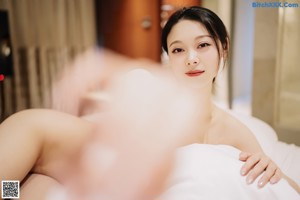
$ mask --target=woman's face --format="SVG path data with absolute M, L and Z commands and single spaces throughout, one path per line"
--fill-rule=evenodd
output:
M 180 20 L 177 24 L 173 26 L 168 36 L 167 41 L 169 56 L 171 67 L 177 79 L 188 85 L 189 87 L 196 88 L 200 88 L 209 84 L 211 85 L 214 77 L 216 77 L 218 71 L 219 65 L 219 56 L 217 48 L 215 43 L 204 26 L 200 23 L 196 21 L 188 20 Z

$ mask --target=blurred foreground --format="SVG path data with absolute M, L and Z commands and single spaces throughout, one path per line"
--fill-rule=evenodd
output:
M 195 104 L 191 94 L 183 88 L 177 85 L 171 76 L 158 64 L 143 60 L 132 60 L 105 50 L 98 51 L 90 50 L 80 57 L 64 72 L 52 91 L 52 108 L 78 116 L 95 122 L 95 133 L 88 143 L 82 149 L 74 168 L 70 169 L 71 174 L 65 181 L 62 188 L 54 189 L 48 199 L 82 199 L 139 200 L 154 199 L 163 191 L 165 182 L 172 169 L 174 149 L 189 137 L 185 134 L 191 130 L 191 119 Z

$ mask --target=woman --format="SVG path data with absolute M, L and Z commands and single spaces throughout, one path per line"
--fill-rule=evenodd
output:
M 273 184 L 279 181 L 283 174 L 274 162 L 268 156 L 264 154 L 257 140 L 250 130 L 230 115 L 215 105 L 212 100 L 212 90 L 214 81 L 227 59 L 229 50 L 229 37 L 222 21 L 217 15 L 208 9 L 195 6 L 193 7 L 180 9 L 171 16 L 164 27 L 162 33 L 162 45 L 169 57 L 169 65 L 179 83 L 185 85 L 194 94 L 194 98 L 198 99 L 199 104 L 197 112 L 194 116 L 196 120 L 201 118 L 206 120 L 206 126 L 199 128 L 194 130 L 194 137 L 183 145 L 198 143 L 211 144 L 224 144 L 232 146 L 242 151 L 240 155 L 240 160 L 246 161 L 241 170 L 241 175 L 248 175 L 246 180 L 249 185 L 261 174 L 263 174 L 258 183 L 258 187 L 263 187 L 269 182 Z M 206 131 L 199 131 L 204 129 Z
M 138 197 L 159 193 L 162 184 L 169 171 L 171 162 L 168 158 L 175 147 L 195 143 L 228 144 L 250 153 L 240 157 L 246 162 L 243 168 L 245 176 L 249 171 L 248 178 L 249 182 L 253 181 L 258 175 L 264 173 L 260 187 L 264 186 L 269 180 L 273 183 L 277 182 L 281 176 L 281 172 L 269 158 L 263 154 L 256 140 L 246 127 L 212 104 L 211 97 L 211 89 L 221 58 L 226 58 L 228 50 L 228 38 L 220 20 L 211 11 L 201 8 L 196 7 L 182 10 L 173 15 L 163 31 L 163 46 L 169 53 L 172 68 L 181 85 L 188 86 L 181 90 L 174 90 L 175 86 L 165 79 L 157 81 L 143 71 L 136 71 L 120 83 L 122 87 L 113 90 L 112 112 L 97 120 L 97 124 L 66 114 L 49 110 L 29 110 L 18 113 L 5 120 L 0 127 L 0 180 L 20 180 L 22 185 L 21 192 L 21 199 L 48 199 L 49 188 L 60 188 L 61 184 L 70 186 L 75 196 L 68 199 L 76 199 L 76 192 L 84 194 L 88 191 L 104 193 L 108 196 L 118 195 L 115 199 L 144 199 Z M 208 19 L 219 22 L 206 29 L 202 22 L 184 19 L 193 12 L 198 20 L 197 15 L 207 15 Z M 200 103 L 197 108 L 189 106 L 196 100 Z M 86 156 L 84 152 L 92 152 L 96 149 L 97 153 Z M 191 95 L 186 98 L 182 98 L 182 93 Z

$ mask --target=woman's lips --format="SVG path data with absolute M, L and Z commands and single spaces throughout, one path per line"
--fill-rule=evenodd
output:
M 204 70 L 192 70 L 190 71 L 189 71 L 185 73 L 186 75 L 191 77 L 198 76 L 199 76 L 205 72 Z

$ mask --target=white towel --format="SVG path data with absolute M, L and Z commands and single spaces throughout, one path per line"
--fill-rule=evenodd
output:
M 268 184 L 263 188 L 259 189 L 257 185 L 258 178 L 253 184 L 248 185 L 244 177 L 240 175 L 240 169 L 243 163 L 238 158 L 240 151 L 237 149 L 230 146 L 223 145 L 192 144 L 179 149 L 176 155 L 176 167 L 173 173 L 170 177 L 168 188 L 164 194 L 158 199 L 161 200 L 189 200 L 212 199 L 244 200 L 261 199 L 286 199 L 293 200 L 300 199 L 300 197 L 296 191 L 284 180 L 274 185 Z

